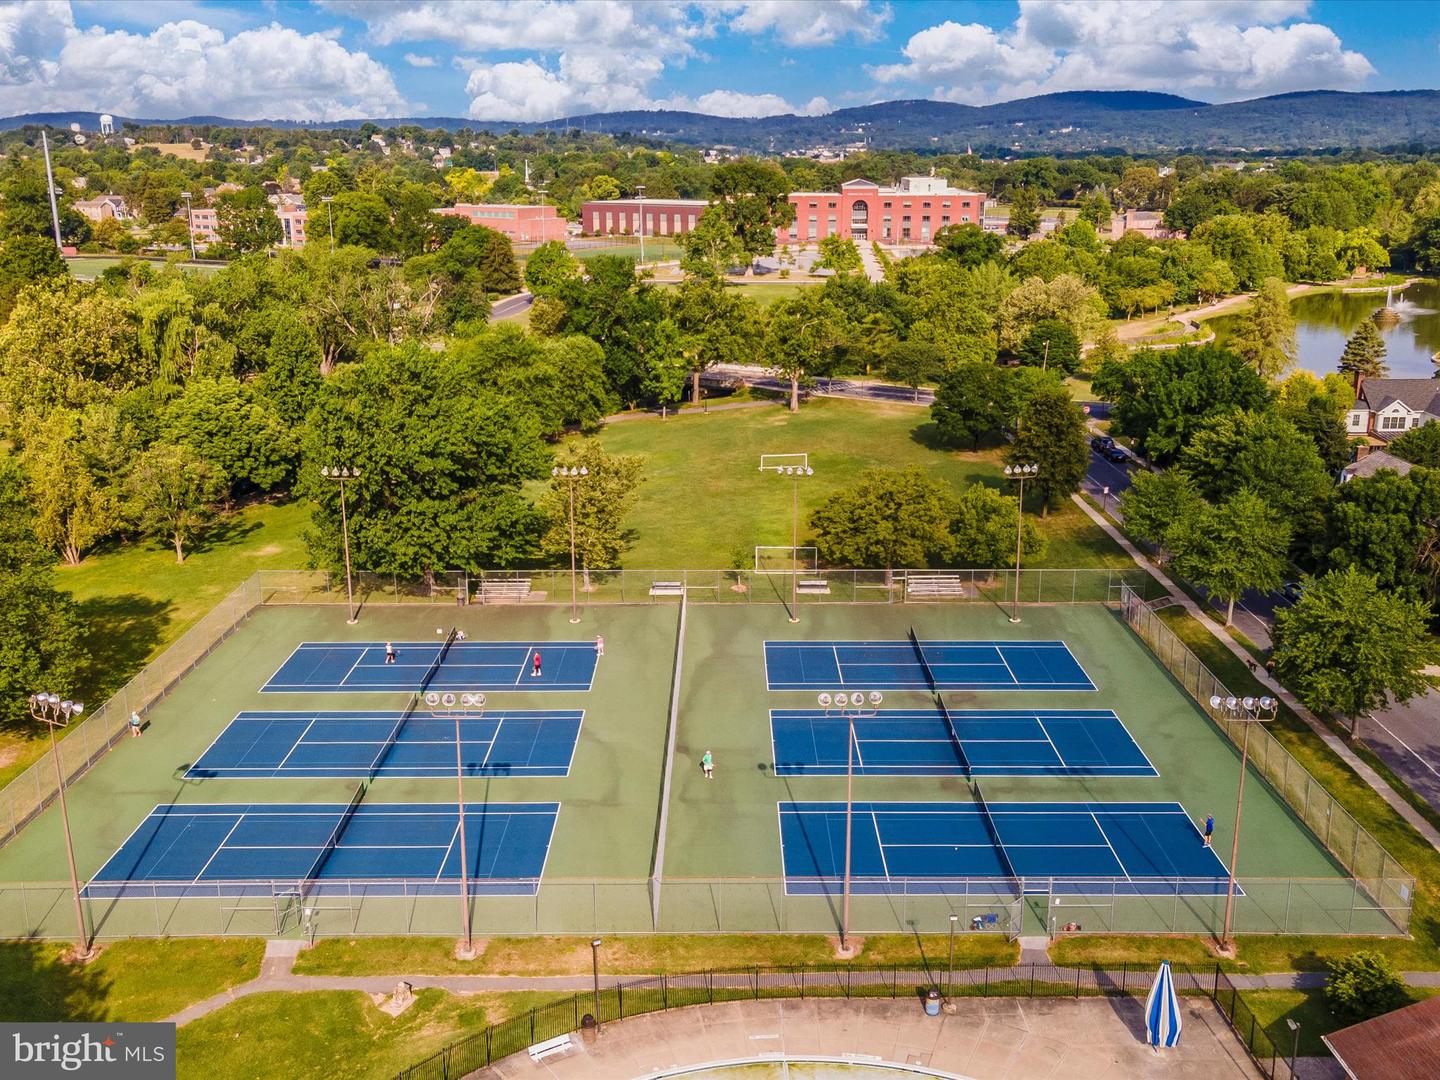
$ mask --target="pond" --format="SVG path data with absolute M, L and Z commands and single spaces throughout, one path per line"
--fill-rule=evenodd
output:
M 1300 367 L 1319 375 L 1335 372 L 1347 339 L 1363 319 L 1369 318 L 1386 303 L 1385 293 L 1348 293 L 1332 290 L 1304 295 L 1292 301 L 1291 309 L 1296 319 Z M 1432 357 L 1440 347 L 1440 281 L 1425 280 L 1395 293 L 1393 302 L 1401 317 L 1396 321 L 1386 318 L 1379 323 L 1388 350 L 1385 359 L 1391 378 L 1430 378 L 1438 371 Z M 1217 332 L 1217 340 L 1222 344 L 1239 317 L 1224 316 L 1205 323 Z

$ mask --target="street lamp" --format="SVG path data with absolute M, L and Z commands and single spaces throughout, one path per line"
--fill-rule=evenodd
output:
M 187 230 L 191 254 L 193 262 L 197 260 L 193 222 L 193 216 L 192 193 L 188 191 L 182 191 L 179 196 L 185 201 L 187 209 Z
M 597 1035 L 601 1032 L 601 1022 L 600 991 L 598 969 L 598 950 L 602 943 L 601 939 L 597 937 L 591 940 L 592 954 L 593 988 L 594 1000 L 594 1013 Z
M 570 547 L 572 606 L 572 614 L 569 621 L 573 624 L 579 623 L 576 573 L 575 483 L 589 476 L 588 468 L 584 466 L 557 466 L 552 469 L 552 477 L 566 481 L 568 488 Z
M 645 221 L 643 204 L 645 185 L 636 185 L 639 222 L 639 264 L 643 265 L 645 260 L 644 252 Z
M 333 212 L 330 205 L 333 203 L 333 196 L 325 195 L 321 197 L 322 203 L 326 206 L 329 237 L 329 249 L 333 253 L 334 245 Z
M 953 989 L 953 958 L 955 933 L 959 915 L 951 913 L 949 917 L 949 956 L 947 968 L 946 999 L 950 1000 Z
M 474 955 L 471 931 L 468 873 L 468 850 L 465 827 L 465 802 L 463 786 L 463 767 L 461 725 L 462 717 L 483 718 L 486 701 L 484 693 L 463 693 L 458 696 L 450 692 L 439 693 L 430 690 L 424 697 L 425 704 L 433 710 L 439 705 L 453 716 L 455 730 L 458 828 L 460 883 L 460 892 L 462 913 L 463 951 L 465 959 L 472 959 Z
M 854 753 L 856 746 L 854 723 L 857 718 L 874 718 L 884 697 L 879 691 L 854 691 L 817 694 L 817 701 L 827 717 L 834 709 L 846 719 L 847 745 L 847 783 L 845 829 L 845 851 L 839 952 L 841 956 L 850 956 L 849 935 L 852 864 L 852 846 Z
M 798 580 L 800 569 L 798 562 L 798 483 L 800 479 L 813 476 L 814 470 L 808 464 L 808 453 L 782 455 L 761 455 L 760 466 L 761 471 L 771 471 L 779 475 L 790 477 L 794 481 L 792 488 L 792 597 L 789 618 L 790 623 L 799 623 L 798 602 Z M 768 464 L 766 460 L 773 457 L 799 459 L 799 463 L 783 464 Z
M 354 605 L 351 561 L 348 537 L 348 518 L 345 494 L 345 481 L 351 479 L 358 479 L 361 475 L 359 469 L 345 466 L 322 466 L 321 471 L 322 476 L 339 483 L 343 549 L 346 573 L 348 624 L 353 625 L 357 622 L 358 615 Z
M 1019 603 L 1021 584 L 1021 557 L 1023 526 L 1023 501 L 1025 480 L 1038 476 L 1039 466 L 1035 464 L 1005 465 L 1004 472 L 1006 478 L 1018 482 L 1017 511 L 1017 535 L 1015 565 L 1015 590 L 1011 615 L 1009 620 L 1012 624 L 1020 622 Z
M 1298 1048 L 1300 1028 L 1300 1024 L 1292 1018 L 1286 1017 L 1286 1024 L 1293 1036 L 1292 1049 L 1292 1053 L 1290 1057 L 1290 1075 L 1292 1078 L 1296 1076 L 1295 1065 L 1298 1054 Z
M 55 728 L 68 726 L 72 718 L 83 714 L 83 702 L 62 699 L 55 693 L 41 692 L 30 695 L 29 706 L 32 718 L 48 727 L 56 773 L 58 794 L 78 931 L 77 959 L 87 960 L 92 954 L 84 918 L 66 798 L 64 778 L 59 756 Z
M 1251 725 L 1275 719 L 1278 708 L 1277 700 L 1268 696 L 1236 698 L 1232 696 L 1223 699 L 1217 695 L 1209 699 L 1211 711 L 1222 714 L 1222 720 L 1237 720 L 1245 723 L 1242 741 L 1242 755 L 1237 791 L 1237 808 L 1234 820 L 1231 857 L 1229 867 L 1226 900 L 1220 946 L 1222 952 L 1233 953 L 1235 946 L 1230 933 L 1236 881 L 1236 869 L 1248 758 L 1248 744 Z

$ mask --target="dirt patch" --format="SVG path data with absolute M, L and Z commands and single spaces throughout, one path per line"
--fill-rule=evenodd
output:
M 278 544 L 269 544 L 245 553 L 253 557 L 260 557 L 280 554 L 283 550 L 282 546 Z

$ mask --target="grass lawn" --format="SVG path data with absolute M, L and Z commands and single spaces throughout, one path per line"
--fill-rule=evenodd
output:
M 1321 1037 L 1355 1022 L 1338 1018 L 1331 1012 L 1322 990 L 1268 990 L 1242 991 L 1241 997 L 1282 1057 L 1288 1057 L 1294 1045 L 1294 1035 L 1285 1023 L 1288 1018 L 1300 1025 L 1298 1051 L 1299 1056 L 1331 1056 Z M 1440 990 L 1411 988 L 1410 1004 L 1438 994 Z
M 155 1021 L 170 1015 L 195 1002 L 258 976 L 264 943 L 257 939 L 206 939 L 129 940 L 106 944 L 99 958 L 86 965 L 66 963 L 61 956 L 69 947 L 59 942 L 22 941 L 0 942 L 0 1019 L 7 1021 Z
M 95 278 L 108 269 L 128 260 L 140 259 L 153 265 L 158 268 L 167 265 L 169 260 L 134 256 L 104 255 L 81 255 L 67 258 L 66 263 L 72 275 L 83 279 Z M 223 267 L 219 264 L 191 263 L 178 263 L 182 269 L 193 270 L 205 274 L 213 274 Z
M 445 1045 L 503 1019 L 568 995 L 534 993 L 454 995 L 436 989 L 417 990 L 415 1004 L 398 1018 L 380 1011 L 366 993 L 343 991 L 255 994 L 178 1029 L 178 1076 L 200 1080 L 327 1080 L 340 1074 L 351 1080 L 386 1080 Z
M 477 960 L 468 963 L 455 960 L 450 939 L 385 938 L 328 939 L 301 953 L 294 971 L 314 975 L 496 974 L 541 976 L 589 974 L 592 964 L 589 937 L 498 937 L 487 939 Z M 764 966 L 833 964 L 832 947 L 825 937 L 817 935 L 670 935 L 606 938 L 601 949 L 601 970 L 608 974 L 667 974 Z M 867 937 L 856 966 L 945 964 L 948 954 L 945 936 L 904 937 L 897 934 Z M 1018 947 L 995 935 L 957 936 L 956 967 L 1008 966 L 1018 958 Z
M 980 480 L 998 488 L 1003 484 L 999 449 L 960 453 L 936 447 L 927 412 L 910 407 L 819 398 L 808 402 L 794 415 L 779 407 L 638 420 L 609 426 L 599 436 L 607 451 L 644 456 L 647 476 L 630 519 L 636 542 L 623 558 L 626 566 L 645 569 L 724 568 L 733 558 L 752 567 L 755 544 L 789 544 L 791 521 L 791 484 L 758 471 L 759 453 L 808 452 L 815 475 L 800 484 L 801 543 L 806 544 L 808 516 L 831 494 L 843 488 L 864 468 L 918 466 L 936 478 L 957 485 Z M 1039 524 L 1051 542 L 1044 558 L 1028 565 L 1056 567 L 1131 568 L 1129 557 L 1068 501 Z
M 170 547 L 150 542 L 117 545 L 91 555 L 76 567 L 56 566 L 56 583 L 75 598 L 84 628 L 82 646 L 88 661 L 77 692 L 96 707 L 257 569 L 303 567 L 305 558 L 301 534 L 308 524 L 310 507 L 302 502 L 256 504 L 239 509 L 213 525 L 179 565 Z M 0 786 L 9 782 L 34 760 L 46 747 L 37 730 L 0 731 Z

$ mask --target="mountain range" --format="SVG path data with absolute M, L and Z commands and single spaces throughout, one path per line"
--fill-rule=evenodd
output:
M 1079 91 L 1054 93 L 983 106 L 928 100 L 889 101 L 813 116 L 779 115 L 756 118 L 736 118 L 669 110 L 637 110 L 569 116 L 539 123 L 445 117 L 378 118 L 323 122 L 195 116 L 171 121 L 115 117 L 116 122 L 172 128 L 198 127 L 354 128 L 369 122 L 384 128 L 413 125 L 428 129 L 531 132 L 569 129 L 641 136 L 661 141 L 775 152 L 860 143 L 871 149 L 962 151 L 993 154 L 1181 151 L 1246 152 L 1440 147 L 1440 90 L 1365 92 L 1316 91 L 1284 94 L 1238 102 L 1211 104 L 1164 93 L 1133 91 Z M 98 112 L 30 113 L 0 119 L 0 131 L 41 123 L 64 128 L 74 122 L 89 132 L 99 128 Z

